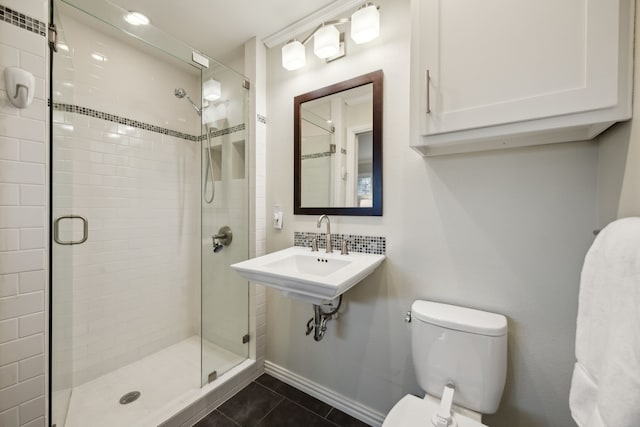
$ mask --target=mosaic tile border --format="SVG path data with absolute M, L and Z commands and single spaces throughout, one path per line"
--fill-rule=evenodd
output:
M 43 22 L 11 9 L 0 4 L 0 20 L 34 33 L 46 37 L 47 25 Z
M 341 248 L 342 242 L 345 238 L 349 243 L 349 251 L 372 254 L 386 255 L 386 238 L 381 236 L 368 236 L 348 234 L 332 234 L 332 243 L 334 248 Z M 304 232 L 295 232 L 294 234 L 294 246 L 311 247 L 311 242 L 314 238 L 317 239 L 319 249 L 326 247 L 326 233 Z
M 74 113 L 96 118 L 113 122 L 141 129 L 172 136 L 196 142 L 199 137 L 180 132 L 154 125 L 107 113 L 99 111 L 94 109 L 82 107 L 76 105 L 68 104 L 54 103 L 53 106 L 54 110 Z
M 318 153 L 308 154 L 300 156 L 301 158 L 301 160 L 313 159 L 325 157 L 331 157 L 331 156 L 336 153 L 328 152 L 321 152 L 323 153 Z
M 245 124 L 243 123 L 232 127 L 219 130 L 210 129 L 211 136 L 213 137 L 217 137 L 245 130 Z
M 59 111 L 75 113 L 133 127 L 149 131 L 184 139 L 189 141 L 198 142 L 205 139 L 207 135 L 196 136 L 150 124 L 127 118 L 99 111 L 94 109 L 82 107 L 73 104 L 53 103 L 53 109 Z M 210 129 L 211 137 L 217 137 L 245 130 L 245 124 L 243 123 L 229 128 L 218 130 Z

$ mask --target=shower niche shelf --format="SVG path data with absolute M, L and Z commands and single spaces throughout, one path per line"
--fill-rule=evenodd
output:
M 213 169 L 214 181 L 221 181 L 222 177 L 222 163 L 223 165 L 222 156 L 222 144 L 214 145 L 210 149 L 211 154 L 211 158 L 213 165 Z M 205 168 L 207 160 L 205 156 L 205 165 Z
M 245 179 L 245 140 L 241 140 L 237 141 L 231 143 L 231 165 L 232 179 Z
M 245 140 L 220 143 L 214 143 L 211 148 L 211 156 L 213 167 L 214 180 L 218 182 L 222 181 L 224 176 L 227 179 L 245 179 L 246 175 L 245 148 Z M 205 166 L 207 161 L 205 156 Z M 206 157 L 206 150 L 204 154 Z

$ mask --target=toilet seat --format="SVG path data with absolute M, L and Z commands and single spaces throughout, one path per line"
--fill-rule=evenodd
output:
M 424 399 L 411 395 L 406 395 L 399 401 L 394 406 L 388 414 L 383 423 L 382 427 L 432 427 L 431 418 L 437 411 L 440 405 L 440 400 L 428 395 Z M 481 415 L 475 412 L 454 405 L 452 412 L 458 427 L 488 427 L 480 422 Z

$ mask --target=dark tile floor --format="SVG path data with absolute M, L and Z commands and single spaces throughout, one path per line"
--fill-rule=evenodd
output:
M 196 424 L 195 427 L 335 427 L 366 427 L 366 424 L 291 386 L 267 374 L 262 375 Z

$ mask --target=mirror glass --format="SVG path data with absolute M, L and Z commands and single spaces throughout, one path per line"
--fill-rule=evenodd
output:
M 381 157 L 382 133 L 382 72 L 378 71 L 295 97 L 294 153 L 295 184 L 294 213 L 301 214 L 382 215 L 382 161 Z

